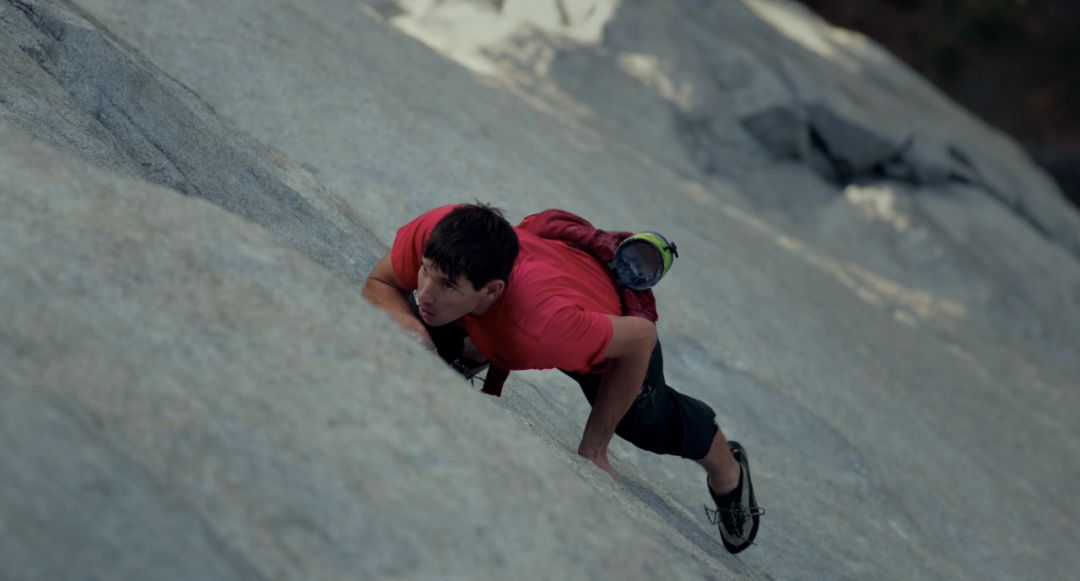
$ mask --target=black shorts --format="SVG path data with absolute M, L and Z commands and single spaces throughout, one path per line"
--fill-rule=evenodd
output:
M 715 412 L 704 402 L 678 392 L 667 384 L 663 372 L 663 362 L 661 346 L 658 341 L 651 356 L 643 387 L 631 407 L 616 427 L 616 434 L 639 448 L 659 454 L 674 455 L 698 461 L 707 454 L 718 429 L 715 419 Z M 578 374 L 563 372 L 577 381 L 590 404 L 594 404 L 602 376 L 598 374 Z
M 675 455 L 698 461 L 706 455 L 718 430 L 715 420 L 715 413 L 707 404 L 678 392 L 665 383 L 661 345 L 658 341 L 652 353 L 642 389 L 631 407 L 616 428 L 616 434 L 639 448 L 659 454 Z M 466 332 L 456 325 L 432 327 L 425 323 L 440 356 L 449 363 L 461 356 Z M 577 382 L 590 404 L 594 404 L 602 375 L 596 374 L 577 374 L 563 371 Z M 419 319 L 419 312 L 414 298 L 410 293 L 408 300 L 415 316 Z

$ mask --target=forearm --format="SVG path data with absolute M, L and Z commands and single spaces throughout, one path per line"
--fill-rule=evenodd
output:
M 650 351 L 643 348 L 632 356 L 611 360 L 602 378 L 592 410 L 587 422 L 579 448 L 579 454 L 588 458 L 605 452 L 618 424 L 632 405 L 643 385 L 648 368 Z
M 391 317 L 398 325 L 407 330 L 413 330 L 419 322 L 413 313 L 406 297 L 407 293 L 385 282 L 370 277 L 364 284 L 361 293 L 364 298 Z

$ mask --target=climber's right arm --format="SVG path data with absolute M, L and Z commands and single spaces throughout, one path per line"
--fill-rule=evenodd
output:
M 406 297 L 412 291 L 404 287 L 397 277 L 392 266 L 390 254 L 388 251 L 369 275 L 362 288 L 361 294 L 365 299 L 384 312 L 410 335 L 422 344 L 429 351 L 435 352 L 436 348 L 422 321 L 414 315 Z

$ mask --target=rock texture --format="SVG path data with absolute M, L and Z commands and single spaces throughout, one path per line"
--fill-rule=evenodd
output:
M 695 556 L 656 535 L 643 534 L 615 503 L 594 491 L 504 413 L 401 337 L 348 286 L 253 224 L 169 190 L 102 172 L 9 133 L 0 148 L 5 194 L 0 203 L 4 305 L 3 349 L 0 513 L 4 523 L 0 554 L 5 579 L 225 579 L 385 577 L 440 578 L 504 578 L 516 571 L 542 571 L 559 578 L 588 578 L 602 570 L 625 576 L 697 576 L 704 573 Z
M 1080 6 L 1068 0 L 1045 0 L 1041 2 L 979 2 L 955 4 L 932 0 L 851 2 L 824 0 L 801 0 L 832 22 L 864 32 L 877 40 L 960 103 L 1019 141 L 1038 163 L 1049 171 L 1074 204 L 1080 204 L 1080 114 L 1072 104 L 1080 100 L 1080 70 L 1075 65 L 1076 54 L 1080 54 L 1080 40 L 1075 34 L 1075 24 L 1080 18 Z
M 0 100 L 9 104 L 3 121 L 47 142 L 76 151 L 101 165 L 128 175 L 139 176 L 189 195 L 202 197 L 273 231 L 313 259 L 355 283 L 362 281 L 357 275 L 374 264 L 356 261 L 374 242 L 358 220 L 299 167 L 224 124 L 194 93 L 185 88 L 69 3 L 47 2 L 6 2 L 0 5 L 0 24 L 5 32 L 1 55 L 15 83 L 5 83 Z
M 1074 358 L 1080 339 L 1080 218 L 1012 142 L 978 123 L 865 38 L 829 27 L 793 2 L 677 2 L 246 0 L 147 3 L 137 0 L 1 0 L 0 5 L 0 451 L 0 577 L 21 579 L 356 578 L 503 578 L 1066 579 L 1077 569 L 1080 507 L 1071 486 L 1080 476 L 1080 364 Z M 564 207 L 611 229 L 659 229 L 679 243 L 681 259 L 657 290 L 666 376 L 678 389 L 713 404 L 725 433 L 748 446 L 765 515 L 757 546 L 735 557 L 724 552 L 703 513 L 704 475 L 694 464 L 612 444 L 618 485 L 573 454 L 589 408 L 572 383 L 556 372 L 514 373 L 500 401 L 482 396 L 413 344 L 359 297 L 357 287 L 401 224 L 433 206 L 475 198 L 503 205 L 514 220 L 547 207 Z

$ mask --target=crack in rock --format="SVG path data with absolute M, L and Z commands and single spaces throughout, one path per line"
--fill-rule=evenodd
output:
M 162 71 L 65 0 L 17 0 L 0 10 L 13 33 L 0 42 L 12 42 L 74 100 L 77 115 L 91 117 L 115 140 L 118 150 L 113 157 L 126 155 L 134 164 L 116 161 L 116 165 L 138 172 L 138 176 L 187 195 L 203 198 L 268 229 L 308 257 L 332 271 L 351 284 L 361 284 L 381 245 L 351 216 L 341 211 L 342 205 L 318 185 L 312 192 L 296 191 L 287 173 L 303 171 L 293 164 L 283 164 L 263 146 L 227 126 L 195 93 Z M 26 125 L 35 136 L 62 148 L 70 144 L 67 136 L 57 135 L 30 120 Z M 63 117 L 69 113 L 60 109 L 52 114 Z M 23 93 L 28 101 L 35 96 Z
M 741 118 L 740 123 L 764 148 L 777 157 L 791 159 L 803 159 L 818 174 L 842 188 L 853 183 L 886 179 L 922 187 L 932 187 L 955 183 L 970 185 L 981 190 L 1008 208 L 1019 219 L 1048 241 L 1078 257 L 1080 253 L 1068 240 L 1062 239 L 1034 212 L 1027 207 L 1022 197 L 1012 195 L 984 176 L 968 154 L 953 143 L 939 147 L 910 135 L 898 140 L 839 114 L 825 104 L 813 103 L 796 110 L 797 105 L 779 105 Z M 719 161 L 714 154 L 698 147 L 695 156 L 704 172 L 709 173 Z M 693 149 L 703 141 L 699 138 L 689 146 Z

